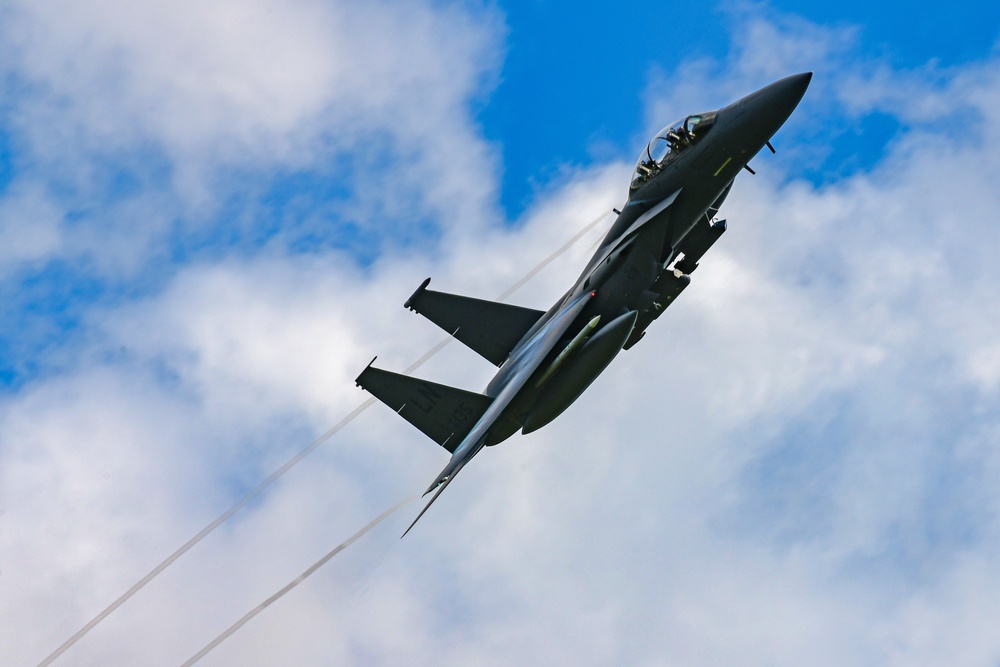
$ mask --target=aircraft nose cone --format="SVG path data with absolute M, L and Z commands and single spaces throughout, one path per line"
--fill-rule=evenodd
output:
M 763 145 L 785 122 L 801 100 L 812 78 L 812 71 L 786 77 L 754 92 L 729 107 L 734 110 L 747 137 Z
M 759 118 L 777 122 L 777 126 L 781 125 L 790 115 L 802 98 L 812 78 L 812 72 L 807 72 L 790 76 L 775 82 L 753 93 L 742 100 L 743 105 L 748 113 Z
M 771 85 L 778 86 L 779 94 L 786 102 L 791 104 L 791 108 L 788 113 L 790 114 L 801 100 L 805 93 L 811 81 L 813 74 L 812 72 L 806 72 L 787 77 Z

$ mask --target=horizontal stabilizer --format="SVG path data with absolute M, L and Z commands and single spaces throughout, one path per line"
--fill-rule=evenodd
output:
M 370 365 L 356 378 L 356 383 L 387 405 L 437 443 L 452 452 L 487 410 L 493 399 L 485 395 L 375 368 Z
M 434 291 L 426 289 L 429 277 L 403 305 L 408 308 L 423 315 L 493 364 L 499 366 L 506 360 L 512 350 L 534 324 L 544 315 L 543 311 Z

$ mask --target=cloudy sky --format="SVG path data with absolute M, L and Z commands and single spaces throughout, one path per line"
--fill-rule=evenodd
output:
M 1000 190 L 1000 8 L 966 0 L 921 10 L 853 0 L 802 8 L 790 1 L 691 4 L 320 0 L 2 0 L 0 12 L 0 665 L 36 665 L 211 521 L 367 398 L 351 381 L 376 353 L 383 367 L 401 371 L 442 339 L 437 329 L 401 305 L 427 275 L 438 289 L 493 299 L 587 224 L 624 202 L 633 161 L 653 131 L 685 114 L 715 108 L 789 73 L 816 72 L 805 99 L 750 174 L 741 175 L 723 211 L 730 231 L 705 258 L 684 296 L 556 423 L 483 452 L 405 540 L 397 539 L 420 506 L 408 505 L 219 645 L 200 664 L 239 665 L 997 665 L 1000 660 Z M 179 665 L 387 507 L 427 487 L 448 454 L 379 404 L 340 431 L 66 650 L 54 665 Z M 600 225 L 509 299 L 543 310 L 569 286 L 601 232 Z M 492 376 L 490 364 L 451 344 L 417 374 L 478 391 Z

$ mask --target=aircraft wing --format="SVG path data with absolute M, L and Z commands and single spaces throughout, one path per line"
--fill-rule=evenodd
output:
M 616 241 L 614 246 L 616 246 L 630 237 L 634 234 L 641 228 L 667 210 L 674 202 L 680 193 L 680 189 L 666 197 L 636 219 L 630 226 Z
M 376 368 L 370 364 L 356 379 L 356 384 L 368 391 L 448 451 L 453 452 L 494 400 L 490 397 L 480 394 Z
M 593 263 L 594 266 L 598 265 L 606 259 L 620 247 L 632 241 L 639 230 L 655 219 L 658 219 L 674 202 L 682 190 L 677 190 L 638 217 L 626 230 L 613 241 L 605 245 L 607 249 L 600 262 Z
M 610 271 L 609 267 L 615 263 L 615 258 L 621 258 L 625 256 L 629 246 L 636 241 L 639 232 L 655 221 L 658 224 L 667 222 L 670 208 L 676 200 L 681 191 L 680 189 L 658 202 L 651 208 L 640 215 L 626 230 L 610 241 L 606 239 L 602 243 L 601 247 L 591 259 L 582 275 L 592 277 L 596 274 Z
M 427 278 L 406 302 L 405 307 L 427 318 L 496 366 L 503 364 L 512 350 L 537 321 L 544 315 L 542 311 L 480 299 L 434 291 L 426 289 L 431 279 Z

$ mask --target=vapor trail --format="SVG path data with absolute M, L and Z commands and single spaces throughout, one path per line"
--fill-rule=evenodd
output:
M 96 616 L 40 663 L 38 667 L 44 667 L 50 664 L 109 615 L 169 566 L 204 538 L 260 494 L 275 481 L 320 445 L 349 423 L 375 402 L 375 398 L 369 398 L 334 426 L 258 484 L 245 496 L 204 528 L 164 560 Z M 430 353 L 421 358 L 415 366 L 427 360 L 444 346 L 439 343 Z
M 263 480 L 242 498 L 155 567 L 43 660 L 39 663 L 38 667 L 46 667 L 88 633 L 97 625 L 179 558 L 250 502 L 313 451 L 356 418 L 377 400 L 373 397 L 366 400 L 335 425 Z M 588 224 L 566 243 L 540 262 L 499 296 L 497 300 L 503 301 L 571 247 L 609 215 L 610 209 Z M 405 370 L 404 374 L 412 373 L 452 341 L 449 336 L 438 343 Z
M 562 246 L 539 263 L 500 295 L 496 300 L 501 301 L 504 300 L 529 281 L 542 270 L 566 251 L 582 238 L 610 214 L 612 210 L 608 210 L 603 213 L 597 218 L 587 225 L 582 229 Z
M 345 549 L 392 514 L 421 495 L 417 494 L 398 503 L 381 514 L 344 542 L 339 545 L 325 555 L 301 574 L 278 591 L 242 617 L 235 623 L 208 644 L 192 657 L 183 663 L 181 667 L 189 667 L 197 662 L 262 611 L 289 592 L 336 555 Z

